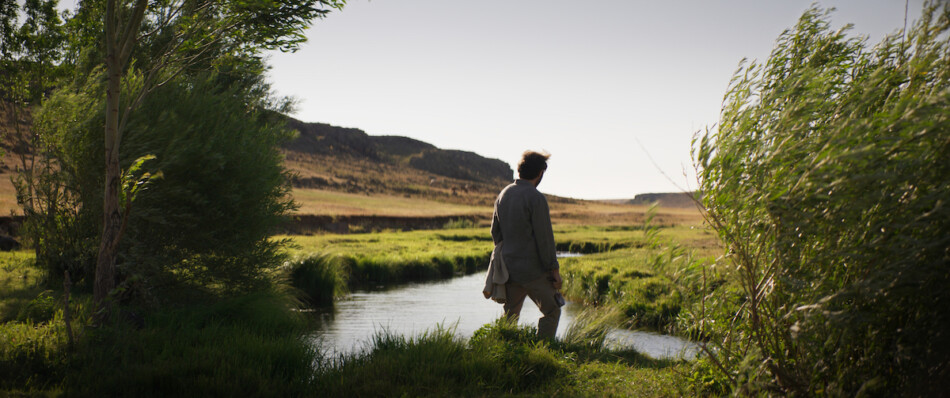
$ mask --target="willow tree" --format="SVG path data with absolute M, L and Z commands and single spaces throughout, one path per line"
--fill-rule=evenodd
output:
M 805 396 L 938 396 L 946 393 L 950 376 L 948 288 L 950 281 L 950 133 L 950 6 L 931 2 L 918 22 L 904 34 L 889 35 L 875 46 L 830 27 L 828 14 L 817 8 L 809 9 L 794 28 L 783 32 L 766 64 L 745 64 L 736 74 L 726 95 L 718 129 L 698 138 L 695 155 L 708 219 L 729 249 L 720 264 L 730 271 L 735 288 L 717 290 L 703 311 L 712 315 L 701 327 L 719 347 L 707 354 L 739 395 L 771 395 L 777 393 Z
M 103 203 L 103 225 L 95 272 L 94 297 L 101 316 L 109 314 L 109 294 L 114 289 L 116 257 L 131 210 L 131 192 L 124 192 L 119 156 L 121 142 L 130 116 L 151 92 L 171 81 L 184 72 L 200 68 L 211 68 L 222 54 L 256 55 L 265 50 L 294 51 L 305 39 L 304 32 L 313 20 L 327 14 L 331 8 L 341 8 L 346 0 L 104 0 L 83 2 L 81 6 L 103 14 L 102 48 L 104 52 L 104 68 L 106 76 L 106 107 L 104 132 L 105 176 Z

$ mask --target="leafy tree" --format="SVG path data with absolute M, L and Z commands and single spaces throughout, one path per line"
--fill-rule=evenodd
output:
M 103 46 L 106 81 L 105 118 L 104 122 L 105 184 L 103 196 L 103 226 L 97 262 L 94 296 L 98 307 L 108 309 L 107 297 L 115 285 L 115 265 L 122 236 L 129 217 L 129 208 L 120 206 L 121 189 L 120 144 L 132 114 L 150 93 L 184 73 L 216 65 L 216 56 L 231 55 L 240 58 L 254 55 L 266 49 L 294 50 L 305 38 L 302 33 L 312 19 L 322 16 L 328 11 L 322 6 L 341 7 L 344 0 L 261 0 L 257 1 L 235 0 L 224 1 L 202 0 L 161 1 L 135 0 L 105 0 L 104 5 L 89 4 L 104 10 L 104 26 Z M 127 100 L 122 100 L 124 80 L 127 89 Z
M 847 29 L 830 30 L 826 11 L 810 8 L 792 30 L 784 31 L 766 64 L 749 63 L 738 70 L 726 95 L 717 131 L 708 131 L 693 144 L 708 220 L 729 248 L 722 265 L 730 265 L 736 289 L 720 288 L 708 304 L 713 318 L 704 323 L 705 332 L 719 345 L 709 356 L 740 394 L 783 393 L 797 395 L 933 396 L 947 392 L 950 369 L 947 341 L 950 270 L 950 143 L 950 8 L 931 4 L 907 35 L 891 35 L 872 48 L 862 39 L 847 37 Z
M 0 92 L 8 100 L 12 100 L 18 107 L 37 106 L 46 92 L 52 88 L 53 81 L 62 74 L 59 67 L 62 57 L 66 38 L 63 23 L 56 11 L 57 0 L 27 0 L 21 8 L 16 1 L 0 2 L 0 59 Z M 19 20 L 21 16 L 25 18 L 21 24 Z
M 289 195 L 289 178 L 282 166 L 280 143 L 291 135 L 279 113 L 287 110 L 283 101 L 272 102 L 257 66 L 250 69 L 210 72 L 176 78 L 154 91 L 130 119 L 121 154 L 125 185 L 142 187 L 133 202 L 123 196 L 122 201 L 136 215 L 127 220 L 124 239 L 117 256 L 117 270 L 123 294 L 135 294 L 140 298 L 163 299 L 153 292 L 187 283 L 193 286 L 217 286 L 222 290 L 245 290 L 259 284 L 267 274 L 260 269 L 277 265 L 279 242 L 270 241 L 269 235 L 293 205 Z M 62 150 L 58 158 L 61 171 L 57 177 L 73 188 L 78 203 L 92 203 L 62 217 L 82 227 L 100 218 L 103 181 L 103 146 L 100 128 L 104 116 L 98 112 L 89 112 L 59 133 L 53 128 L 44 129 Z M 73 110 L 82 101 L 90 102 L 84 109 L 101 107 L 102 99 L 89 100 L 101 87 L 101 80 L 93 78 L 87 87 L 60 91 L 50 100 L 38 119 L 42 126 L 57 126 L 58 117 L 82 113 Z M 93 248 L 86 244 L 68 252 L 72 258 L 87 259 L 95 256 Z M 74 241 L 89 242 L 97 237 L 95 228 L 84 227 Z M 78 265 L 75 275 L 88 269 Z

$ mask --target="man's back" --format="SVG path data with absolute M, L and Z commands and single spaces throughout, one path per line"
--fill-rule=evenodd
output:
M 538 279 L 558 267 L 555 245 L 548 206 L 545 198 L 535 187 L 531 181 L 520 179 L 505 188 L 496 199 L 491 231 L 494 242 L 504 241 L 503 256 L 509 271 L 509 278 L 516 282 L 526 282 Z
M 506 298 L 504 308 L 506 317 L 518 318 L 526 297 L 530 297 L 543 315 L 538 322 L 538 336 L 549 339 L 555 338 L 563 301 L 558 291 L 562 285 L 548 206 L 545 198 L 536 188 L 543 178 L 549 155 L 526 150 L 518 166 L 519 179 L 501 191 L 495 203 L 491 232 L 494 243 L 504 242 L 501 248 L 503 259 L 508 271 L 508 280 L 505 284 Z

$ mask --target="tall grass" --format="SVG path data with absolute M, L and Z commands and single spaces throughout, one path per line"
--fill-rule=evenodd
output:
M 702 264 L 712 261 L 713 247 L 694 247 L 691 243 L 705 238 L 704 230 L 685 227 L 662 228 L 646 223 L 635 228 L 626 228 L 622 235 L 616 229 L 605 231 L 583 231 L 592 234 L 591 245 L 607 247 L 607 243 L 624 247 L 616 250 L 561 260 L 565 284 L 564 291 L 566 296 L 589 305 L 604 306 L 617 310 L 622 314 L 623 326 L 630 328 L 643 328 L 670 333 L 683 333 L 692 332 L 692 326 L 682 321 L 685 309 L 691 310 L 701 299 L 700 288 L 702 281 L 700 276 Z
M 312 306 L 324 306 L 331 305 L 334 299 L 348 292 L 347 285 L 347 276 L 340 265 L 338 259 L 325 255 L 315 255 L 310 257 L 292 261 L 288 264 L 290 285 L 299 290 L 302 301 Z
M 143 310 L 123 306 L 113 323 L 90 327 L 91 297 L 82 293 L 71 295 L 69 306 L 74 346 L 70 348 L 64 313 L 65 302 L 62 290 L 45 284 L 44 272 L 18 254 L 2 253 L 0 257 L 0 280 L 4 318 L 0 323 L 0 396 L 14 395 L 125 396 L 296 396 L 308 394 L 316 350 L 302 337 L 309 328 L 308 321 L 292 309 L 296 304 L 289 295 L 268 291 L 228 298 L 204 296 L 204 301 L 190 301 L 176 308 Z
M 43 269 L 36 266 L 31 253 L 23 251 L 16 251 L 12 252 L 0 252 L 0 323 L 20 318 L 22 313 L 36 298 L 42 292 L 47 289 L 47 272 Z
M 68 369 L 68 341 L 64 312 L 65 301 L 61 291 L 48 288 L 56 286 L 47 286 L 46 270 L 36 266 L 32 259 L 32 253 L 22 252 L 6 252 L 0 255 L 0 353 L 0 396 L 3 391 L 30 394 L 55 391 L 61 388 L 61 382 Z M 88 318 L 89 299 L 81 296 L 71 298 L 70 307 L 74 336 L 81 331 L 76 325 Z
M 70 362 L 65 387 L 67 394 L 82 396 L 293 396 L 307 395 L 315 351 L 302 337 L 307 324 L 300 314 L 290 311 L 292 304 L 285 295 L 269 292 L 260 292 L 241 297 L 157 312 L 147 316 L 141 330 L 122 322 L 102 327 L 83 340 Z

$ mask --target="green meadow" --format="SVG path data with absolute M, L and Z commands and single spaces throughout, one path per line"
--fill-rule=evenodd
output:
M 660 228 L 644 224 L 635 226 L 558 226 L 554 230 L 558 250 L 585 255 L 562 259 L 562 274 L 565 278 L 564 294 L 570 299 L 592 306 L 616 306 L 625 316 L 624 325 L 631 328 L 644 328 L 672 332 L 685 300 L 696 299 L 692 284 L 699 283 L 695 270 L 720 250 L 717 238 L 710 232 L 695 224 Z M 293 285 L 301 291 L 305 300 L 320 305 L 332 304 L 332 298 L 353 289 L 391 285 L 397 283 L 449 278 L 486 269 L 493 245 L 487 227 L 430 231 L 394 232 L 343 235 L 283 236 L 277 238 L 292 241 L 290 252 L 293 259 L 287 264 Z

